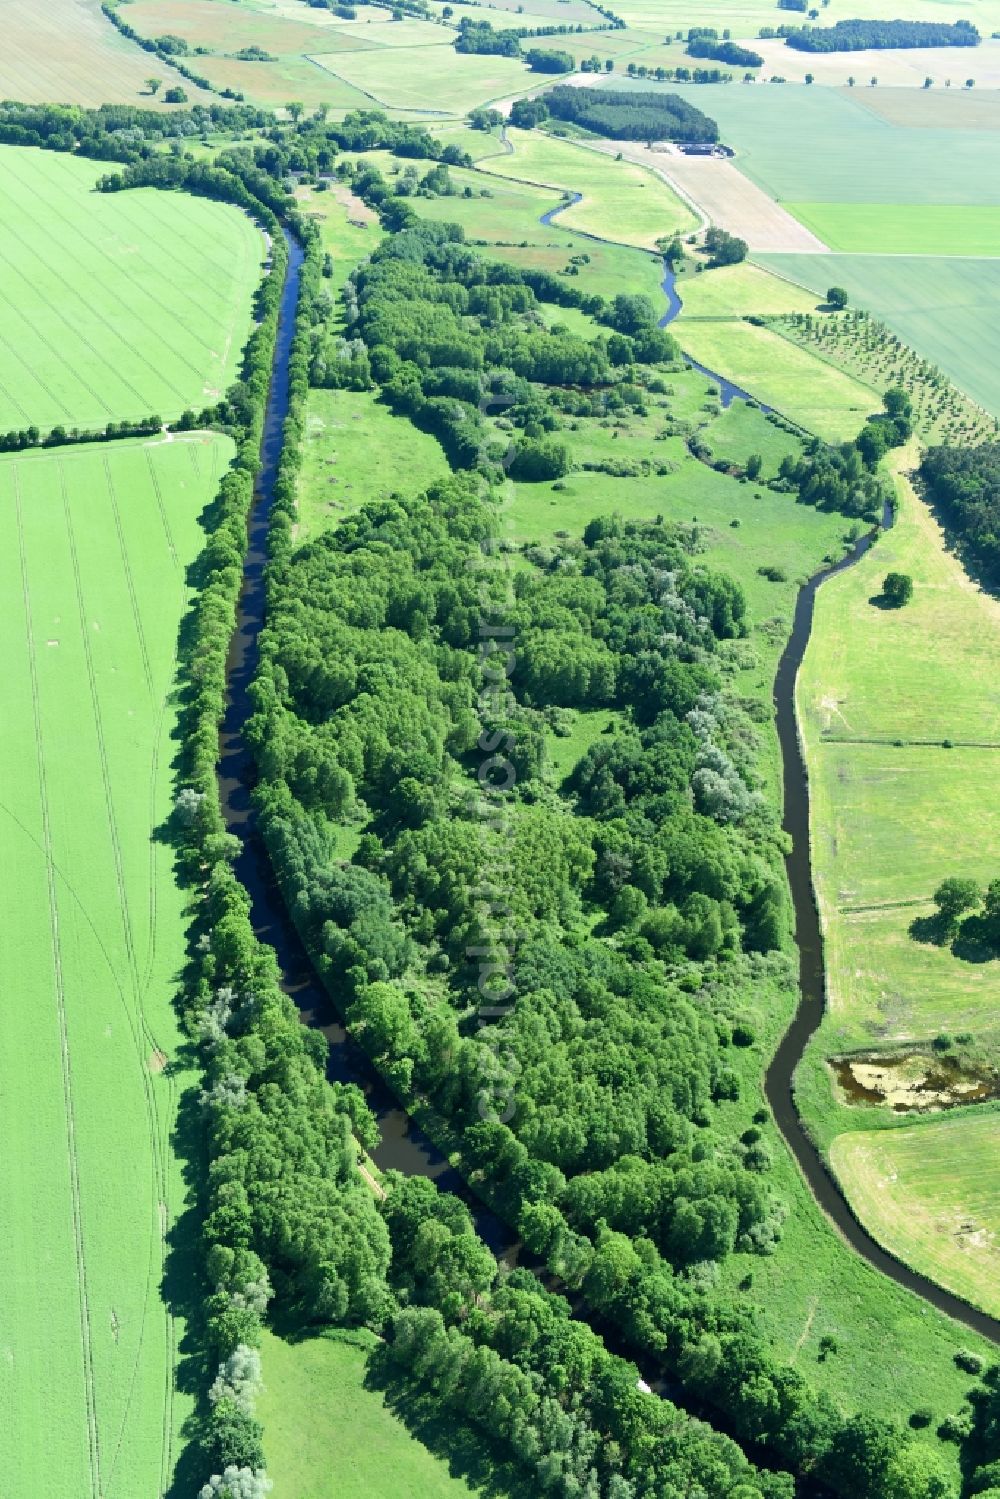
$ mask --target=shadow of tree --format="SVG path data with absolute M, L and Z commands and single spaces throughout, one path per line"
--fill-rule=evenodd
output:
M 426 1449 L 447 1463 L 452 1476 L 462 1479 L 488 1499 L 537 1499 L 538 1483 L 522 1471 L 481 1431 L 476 1432 L 457 1420 L 448 1420 L 441 1414 L 440 1405 L 431 1398 L 408 1386 L 393 1367 L 387 1349 L 381 1346 L 372 1351 L 365 1380 L 366 1388 L 382 1393 L 387 1406 Z
M 953 935 L 953 929 L 949 921 L 939 911 L 931 915 L 913 918 L 908 929 L 910 937 L 918 942 L 942 947 L 948 945 Z
M 1000 956 L 993 940 L 994 936 L 992 925 L 983 914 L 972 914 L 964 919 L 952 944 L 952 950 L 955 956 L 965 962 L 979 964 L 988 962 Z

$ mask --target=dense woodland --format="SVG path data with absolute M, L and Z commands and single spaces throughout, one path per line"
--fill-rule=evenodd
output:
M 681 142 L 715 142 L 720 138 L 717 123 L 685 99 L 675 94 L 616 90 L 608 88 L 577 88 L 561 85 L 546 92 L 541 98 L 552 117 L 570 122 L 595 133 L 615 139 L 646 140 L 671 140 Z
M 899 20 L 840 20 L 830 27 L 805 27 L 790 31 L 786 36 L 786 45 L 798 50 L 818 53 L 879 49 L 955 46 L 966 47 L 978 45 L 981 39 L 978 30 L 967 20 L 959 20 L 953 23 Z
M 930 498 L 940 509 L 945 520 L 963 548 L 994 576 L 1000 575 L 1000 443 L 990 442 L 974 447 L 944 445 L 931 448 L 925 453 L 920 470 Z

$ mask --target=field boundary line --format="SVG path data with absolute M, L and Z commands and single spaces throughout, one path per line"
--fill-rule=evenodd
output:
M 95 1376 L 90 1331 L 90 1311 L 82 1226 L 82 1211 L 71 1069 L 59 932 L 58 902 L 56 896 L 41 711 L 33 628 L 19 475 L 15 464 L 13 471 L 13 482 L 33 713 L 49 912 L 54 982 L 60 1041 L 60 1049 L 73 1225 L 79 1296 L 81 1342 L 87 1415 L 91 1492 L 98 1499 L 102 1496 L 100 1445 L 97 1423 Z

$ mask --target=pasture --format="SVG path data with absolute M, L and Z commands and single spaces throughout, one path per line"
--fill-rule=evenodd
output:
M 480 1489 L 448 1469 L 475 1460 L 470 1452 L 449 1451 L 445 1432 L 426 1433 L 441 1455 L 437 1455 L 413 1435 L 380 1392 L 366 1386 L 367 1359 L 379 1340 L 365 1330 L 334 1332 L 290 1343 L 265 1331 L 261 1357 L 267 1383 L 258 1403 L 268 1469 L 278 1492 L 303 1499 L 337 1499 L 362 1492 L 370 1499 L 467 1499 Z M 507 1491 L 499 1484 L 490 1490 L 500 1499 Z
M 116 194 L 97 194 L 92 186 L 104 169 L 100 163 L 30 148 L 0 147 L 0 323 L 0 431 L 36 424 L 43 432 L 56 425 L 103 429 L 107 422 L 159 413 L 166 419 L 218 399 L 237 374 L 263 252 L 261 232 L 238 209 L 206 199 L 145 189 Z
M 814 877 L 826 936 L 830 1016 L 824 1028 L 827 1052 L 879 1038 L 928 1038 L 944 1030 L 994 1026 L 1000 963 L 971 964 L 909 935 L 911 920 L 931 912 L 930 895 L 944 877 L 962 872 L 984 880 L 994 877 L 994 852 L 1000 840 L 1000 698 L 994 666 L 1000 635 L 1000 604 L 980 591 L 945 547 L 939 527 L 923 501 L 904 483 L 897 523 L 856 567 L 826 583 L 818 593 L 814 626 L 798 683 L 798 712 L 810 774 Z M 914 599 L 904 610 L 883 610 L 873 602 L 887 570 L 905 571 L 914 578 Z
M 845 287 L 853 303 L 874 313 L 919 354 L 935 363 L 963 391 L 993 415 L 1000 418 L 1000 368 L 994 355 L 1000 322 L 1000 261 L 927 256 L 838 255 L 834 256 L 763 256 L 761 262 L 820 294 L 833 283 Z
M 228 438 L 199 434 L 168 442 L 115 444 L 0 459 L 0 596 L 6 653 L 5 732 L 0 742 L 2 864 L 0 919 L 18 994 L 0 1013 L 0 1047 L 7 1062 L 0 1102 L 5 1168 L 0 1175 L 0 1274 L 5 1288 L 0 1459 L 13 1492 L 35 1493 L 43 1460 L 46 1492 L 55 1496 L 124 1499 L 166 1492 L 191 1401 L 175 1387 L 174 1366 L 183 1328 L 160 1294 L 167 1240 L 186 1204 L 179 1164 L 170 1152 L 179 1096 L 189 1079 L 175 1071 L 179 1036 L 171 1003 L 184 953 L 185 918 L 169 846 L 152 835 L 171 811 L 174 647 L 188 596 L 184 573 L 202 543 L 197 519 L 233 450 Z
M 686 274 L 677 282 L 677 290 L 683 302 L 683 318 L 739 319 L 749 315 L 778 315 L 816 312 L 817 297 L 777 274 L 772 274 L 748 260 L 735 265 L 720 267 L 698 274 Z
M 488 173 L 582 194 L 582 201 L 559 214 L 560 227 L 579 230 L 634 247 L 653 249 L 659 239 L 695 229 L 695 216 L 662 179 L 653 172 L 628 160 L 616 161 L 586 146 L 533 131 L 508 130 L 514 149 L 513 154 L 493 157 L 480 168 Z
M 375 393 L 332 390 L 312 390 L 309 397 L 303 454 L 297 492 L 297 539 L 304 540 L 331 525 L 366 502 L 387 497 L 391 492 L 416 493 L 437 479 L 444 479 L 451 473 L 438 441 L 377 401 Z
M 62 103 L 96 107 L 104 103 L 123 103 L 167 110 L 171 107 L 149 96 L 145 81 L 153 71 L 181 83 L 180 76 L 122 36 L 102 15 L 98 0 L 5 0 L 2 10 L 4 31 L 0 59 L 0 97 L 28 103 Z M 211 103 L 213 95 L 184 81 L 191 102 Z
M 713 321 L 682 316 L 673 330 L 686 353 L 711 369 L 721 372 L 756 399 L 827 440 L 840 441 L 854 436 L 868 416 L 881 406 L 879 394 L 847 373 L 826 364 L 769 329 L 737 321 Z
M 994 1316 L 1000 1312 L 1000 1115 L 993 1109 L 918 1122 L 896 1130 L 845 1133 L 833 1141 L 830 1152 L 832 1166 L 870 1232 L 894 1254 Z

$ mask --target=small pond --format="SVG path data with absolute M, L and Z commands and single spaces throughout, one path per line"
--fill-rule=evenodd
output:
M 916 1051 L 907 1053 L 871 1054 L 831 1059 L 831 1064 L 840 1089 L 849 1103 L 889 1106 L 897 1113 L 935 1111 L 1000 1098 L 1000 1074 L 988 1068 L 977 1068 L 956 1058 L 933 1053 Z

